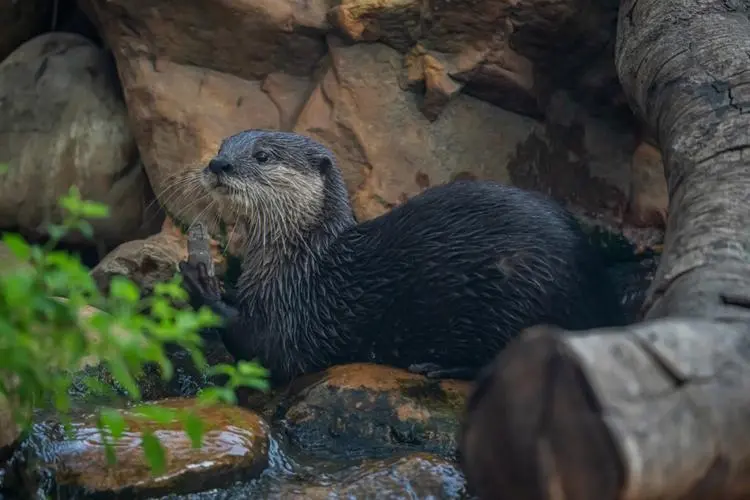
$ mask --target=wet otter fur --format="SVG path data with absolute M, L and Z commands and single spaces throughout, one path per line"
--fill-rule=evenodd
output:
M 598 252 L 591 247 L 572 216 L 555 202 L 543 195 L 488 181 L 461 181 L 430 188 L 384 215 L 356 224 L 345 185 L 332 152 L 309 137 L 287 132 L 250 129 L 224 139 L 216 156 L 201 173 L 202 182 L 217 201 L 246 216 L 248 240 L 241 275 L 233 294 L 222 294 L 217 282 L 198 267 L 182 262 L 180 267 L 186 287 L 195 303 L 208 304 L 228 321 L 221 334 L 228 351 L 237 359 L 259 359 L 278 382 L 345 362 L 373 362 L 404 368 L 433 377 L 471 378 L 525 327 L 547 322 L 573 331 L 624 323 L 624 313 Z

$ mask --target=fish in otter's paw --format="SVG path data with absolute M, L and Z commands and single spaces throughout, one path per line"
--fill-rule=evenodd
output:
M 310 138 L 289 132 L 248 130 L 224 139 L 217 154 L 200 175 L 202 184 L 223 207 L 246 215 L 247 246 L 238 283 L 229 301 L 202 266 L 179 263 L 186 288 L 195 302 L 207 304 L 228 321 L 221 334 L 228 351 L 237 359 L 259 359 L 278 382 L 344 362 L 373 362 L 404 368 L 433 377 L 470 378 L 524 328 L 543 322 L 574 330 L 625 323 L 623 309 L 597 250 L 591 246 L 571 215 L 554 201 L 536 193 L 488 181 L 462 181 L 430 188 L 380 217 L 356 224 L 345 185 L 331 150 Z

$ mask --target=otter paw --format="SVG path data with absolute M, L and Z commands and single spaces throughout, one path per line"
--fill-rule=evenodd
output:
M 179 269 L 182 275 L 184 287 L 190 296 L 192 301 L 202 304 L 213 304 L 222 300 L 221 281 L 215 276 L 210 276 L 205 265 L 201 263 L 196 266 L 186 262 L 179 262 Z
M 476 370 L 472 368 L 468 367 L 442 368 L 439 364 L 427 362 L 429 363 L 423 363 L 413 364 L 409 366 L 408 371 L 412 373 L 419 374 L 431 379 L 443 379 L 447 378 L 460 379 L 473 379 L 476 374 Z

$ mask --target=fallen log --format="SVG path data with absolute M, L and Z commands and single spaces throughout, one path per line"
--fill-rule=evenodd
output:
M 750 23 L 747 3 L 740 0 L 623 0 L 620 5 L 616 59 L 618 74 L 632 108 L 654 132 L 662 149 L 670 195 L 669 217 L 662 260 L 647 298 L 643 322 L 626 327 L 573 333 L 546 326 L 533 327 L 503 353 L 478 381 L 468 406 L 459 453 L 471 489 L 481 498 L 605 500 L 731 499 L 750 498 L 750 229 Z

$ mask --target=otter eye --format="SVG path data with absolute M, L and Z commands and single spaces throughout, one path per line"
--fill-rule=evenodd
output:
M 265 163 L 269 160 L 269 156 L 266 152 L 262 151 L 257 151 L 253 156 L 258 163 Z

